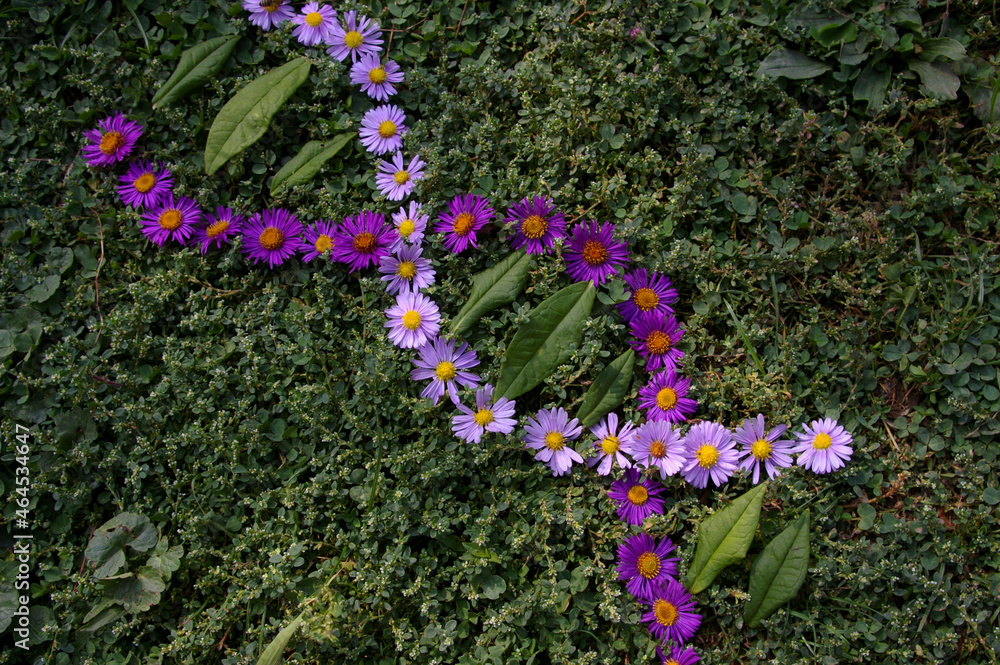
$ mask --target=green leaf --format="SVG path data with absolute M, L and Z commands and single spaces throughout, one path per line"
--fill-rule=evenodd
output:
M 272 180 L 270 190 L 272 195 L 284 188 L 288 188 L 311 181 L 327 161 L 334 156 L 357 135 L 353 132 L 340 134 L 328 141 L 311 141 L 304 145 L 292 159 L 285 163 Z
M 685 584 L 692 594 L 696 594 L 708 587 L 720 571 L 727 566 L 744 558 L 753 539 L 759 519 L 760 511 L 767 483 L 765 481 L 734 500 L 729 506 L 705 519 L 699 527 L 697 548 Z
M 810 36 L 825 47 L 830 48 L 836 45 L 840 45 L 851 42 L 857 39 L 858 33 L 856 25 L 852 22 L 846 19 L 838 19 L 838 20 L 822 26 L 813 26 L 810 30 Z
M 538 305 L 530 314 L 530 320 L 516 332 L 506 352 L 495 395 L 513 399 L 533 388 L 551 374 L 557 366 L 568 358 L 580 339 L 596 295 L 596 288 L 589 282 L 578 282 L 560 290 Z
M 292 636 L 302 622 L 302 615 L 300 614 L 288 626 L 281 630 L 264 651 L 258 660 L 257 665 L 277 665 L 281 662 L 283 653 Z
M 165 590 L 166 586 L 164 581 L 155 570 L 147 566 L 143 566 L 135 574 L 128 573 L 101 580 L 113 599 L 122 605 L 127 612 L 136 613 L 147 611 L 154 605 L 159 602 L 161 592 Z
M 890 80 L 890 68 L 877 60 L 868 63 L 859 75 L 853 89 L 854 99 L 867 101 L 867 110 L 877 109 L 882 106 Z
M 231 158 L 253 144 L 265 133 L 273 116 L 287 100 L 308 78 L 311 63 L 305 58 L 299 58 L 266 73 L 245 86 L 221 109 L 210 128 L 205 151 L 206 172 L 211 176 Z
M 749 586 L 750 599 L 744 611 L 744 618 L 750 627 L 754 627 L 770 615 L 779 607 L 795 597 L 806 576 L 809 558 L 809 511 L 807 510 L 767 545 L 751 567 Z
M 606 366 L 590 386 L 577 413 L 578 420 L 584 427 L 590 427 L 623 402 L 630 386 L 634 367 L 635 352 L 631 348 Z
M 827 64 L 796 51 L 780 48 L 768 55 L 758 68 L 757 74 L 774 77 L 783 76 L 790 79 L 806 79 L 818 76 L 832 68 Z
M 180 561 L 184 553 L 183 547 L 178 545 L 168 549 L 168 542 L 165 537 L 158 542 L 153 554 L 148 560 L 146 565 L 157 572 L 164 580 L 169 580 L 173 572 L 179 569 L 180 565 Z
M 951 100 L 957 99 L 957 94 L 961 81 L 951 70 L 950 66 L 944 63 L 931 63 L 921 60 L 911 60 L 907 62 L 909 68 L 914 71 L 920 76 L 921 82 L 920 90 L 926 95 L 933 98 Z
M 214 77 L 229 58 L 240 38 L 240 36 L 218 37 L 194 46 L 183 53 L 175 70 L 168 80 L 164 83 L 153 98 L 152 105 L 154 109 L 177 101 L 196 88 L 203 85 Z
M 84 617 L 82 630 L 85 632 L 93 632 L 122 618 L 126 613 L 125 609 L 118 605 L 117 601 L 112 598 L 106 598 L 99 603 Z
M 995 77 L 983 83 L 977 82 L 967 84 L 966 89 L 973 103 L 973 111 L 985 124 L 990 124 L 1000 120 L 1000 77 Z
M 473 324 L 489 311 L 512 302 L 521 292 L 526 284 L 531 261 L 530 256 L 520 249 L 510 254 L 502 260 L 474 277 L 469 299 L 451 322 L 451 331 L 453 335 L 458 335 L 470 328 Z
M 933 38 L 918 41 L 921 48 L 919 55 L 920 58 L 931 62 L 937 58 L 942 58 L 946 60 L 957 61 L 964 59 L 966 56 L 966 50 L 964 45 L 956 40 L 949 38 Z
M 46 302 L 56 291 L 61 283 L 61 279 L 60 275 L 47 275 L 41 283 L 30 288 L 25 294 L 28 300 L 38 303 Z
M 491 600 L 497 600 L 507 588 L 505 580 L 497 575 L 491 575 L 482 582 L 482 595 Z
M 157 541 L 157 534 L 149 519 L 141 515 L 126 512 L 118 515 L 107 522 L 95 531 L 85 552 L 86 559 L 97 567 L 93 575 L 98 578 L 108 578 L 115 574 L 125 563 L 124 547 L 128 546 L 139 552 L 144 552 L 155 545 Z

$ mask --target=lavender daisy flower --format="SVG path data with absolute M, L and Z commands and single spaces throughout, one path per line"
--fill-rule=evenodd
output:
M 331 221 L 318 219 L 314 224 L 307 226 L 302 235 L 303 242 L 301 250 L 303 262 L 310 262 L 323 254 L 332 260 L 332 250 L 334 246 L 334 238 L 336 231 L 336 224 Z
M 448 212 L 440 214 L 439 221 L 434 228 L 435 232 L 446 234 L 444 240 L 445 245 L 453 254 L 459 254 L 469 246 L 477 247 L 477 241 L 476 234 L 495 214 L 487 199 L 481 196 L 469 193 L 456 196 L 448 205 Z
M 388 59 L 383 65 L 377 55 L 362 55 L 352 67 L 350 73 L 350 80 L 352 84 L 361 85 L 364 92 L 377 101 L 386 102 L 391 95 L 395 95 L 397 91 L 394 85 L 404 80 L 404 75 L 397 63 Z
M 474 351 L 468 349 L 468 345 L 464 343 L 456 350 L 454 341 L 438 338 L 419 348 L 419 358 L 412 360 L 417 368 L 411 371 L 411 377 L 414 381 L 431 379 L 431 383 L 422 391 L 421 397 L 433 399 L 435 406 L 446 391 L 454 404 L 459 405 L 458 386 L 476 387 L 481 377 L 465 370 L 477 366 L 479 362 Z
M 720 424 L 709 422 L 702 422 L 692 426 L 683 440 L 688 456 L 687 461 L 681 472 L 685 480 L 697 488 L 706 488 L 709 478 L 719 487 L 729 479 L 737 467 L 738 455 L 730 432 Z
M 415 292 L 434 283 L 436 271 L 431 267 L 431 260 L 422 257 L 422 247 L 418 245 L 401 247 L 394 255 L 388 255 L 381 258 L 379 270 L 382 275 L 380 280 L 389 282 L 386 289 L 389 294 L 397 294 L 407 292 Z
M 600 454 L 587 460 L 588 465 L 592 467 L 600 463 L 597 471 L 599 475 L 608 475 L 612 468 L 613 462 L 617 460 L 620 467 L 626 469 L 632 466 L 631 462 L 624 456 L 623 451 L 628 449 L 633 443 L 635 425 L 630 421 L 625 421 L 619 430 L 619 420 L 617 414 L 611 412 L 595 426 L 591 428 L 591 432 L 599 439 L 593 444 Z
M 653 376 L 648 384 L 639 390 L 640 408 L 645 409 L 647 419 L 654 421 L 663 421 L 674 423 L 685 421 L 697 410 L 697 401 L 686 396 L 690 387 L 690 380 L 683 378 L 672 369 L 666 369 Z
M 773 478 L 780 474 L 780 468 L 790 467 L 792 463 L 792 455 L 795 441 L 778 439 L 789 428 L 783 424 L 765 432 L 764 418 L 762 414 L 758 414 L 755 419 L 746 419 L 733 435 L 733 439 L 744 447 L 739 454 L 740 461 L 739 468 L 747 470 L 753 469 L 753 480 L 755 484 L 759 482 L 761 467 L 763 466 L 769 478 Z
M 202 217 L 202 213 L 198 205 L 193 199 L 186 197 L 181 197 L 175 201 L 173 193 L 168 193 L 162 203 L 142 216 L 142 233 L 152 242 L 161 247 L 172 239 L 184 246 Z
M 699 661 L 700 657 L 694 649 L 690 647 L 683 648 L 679 646 L 672 646 L 669 657 L 664 654 L 660 646 L 656 646 L 656 650 L 661 665 L 693 665 Z
M 438 307 L 432 300 L 423 294 L 407 292 L 397 296 L 396 305 L 386 310 L 386 314 L 389 319 L 384 325 L 390 329 L 388 335 L 393 344 L 401 348 L 418 348 L 424 345 L 430 339 L 435 337 L 440 329 L 440 315 Z
M 170 171 L 161 164 L 154 164 L 148 160 L 143 162 L 130 164 L 127 173 L 119 178 L 118 192 L 123 202 L 137 209 L 154 206 L 160 203 L 164 196 L 171 191 L 174 183 Z
M 542 461 L 550 467 L 554 476 L 568 474 L 574 462 L 583 463 L 583 458 L 567 442 L 576 439 L 582 431 L 582 427 L 576 418 L 570 419 L 566 411 L 561 407 L 548 410 L 540 410 L 535 418 L 529 417 L 526 427 L 525 448 L 539 450 L 534 460 Z
M 346 27 L 336 23 L 332 26 L 330 36 L 327 42 L 330 46 L 326 52 L 339 61 L 343 61 L 350 55 L 353 62 L 357 62 L 360 57 L 366 55 L 379 55 L 383 42 L 378 23 L 364 16 L 356 17 L 356 11 L 351 10 L 345 15 Z
M 241 250 L 256 263 L 267 263 L 270 268 L 278 267 L 286 260 L 299 253 L 302 243 L 300 238 L 301 224 L 295 215 L 285 209 L 266 209 L 251 216 L 244 226 Z
M 629 255 L 626 242 L 614 242 L 613 235 L 615 228 L 612 223 L 600 224 L 592 220 L 588 222 L 578 224 L 573 228 L 566 252 L 567 273 L 576 281 L 590 281 L 596 286 L 612 275 L 616 274 L 617 268 L 626 264 Z
M 618 562 L 617 570 L 620 581 L 627 582 L 626 589 L 636 598 L 642 600 L 649 598 L 655 586 L 674 579 L 677 574 L 677 565 L 681 559 L 675 557 L 667 558 L 667 555 L 676 548 L 668 537 L 658 543 L 646 533 L 631 535 L 617 550 Z
M 332 257 L 338 261 L 349 264 L 351 272 L 378 264 L 381 258 L 388 254 L 388 247 L 392 240 L 392 230 L 386 227 L 383 215 L 368 211 L 364 211 L 355 217 L 348 216 L 336 231 L 333 240 Z
M 457 415 L 452 418 L 452 429 L 456 435 L 467 442 L 479 443 L 486 431 L 507 434 L 513 431 L 516 425 L 515 412 L 515 402 L 503 397 L 493 402 L 492 397 L 494 387 L 488 383 L 476 391 L 476 412 L 459 403 L 458 408 L 463 415 Z
M 302 9 L 300 14 L 295 15 L 291 20 L 297 26 L 292 33 L 303 45 L 308 46 L 326 42 L 332 36 L 332 27 L 336 22 L 336 11 L 327 5 L 320 6 L 318 2 L 308 2 Z
M 392 215 L 392 220 L 396 234 L 391 246 L 391 251 L 397 251 L 405 244 L 418 245 L 422 243 L 428 219 L 427 215 L 421 212 L 422 203 L 410 202 L 408 211 L 405 205 Z
M 243 0 L 242 8 L 250 13 L 249 21 L 254 25 L 266 31 L 292 19 L 295 15 L 293 7 L 285 0 Z
M 662 514 L 664 507 L 664 500 L 658 495 L 663 492 L 663 486 L 643 478 L 638 470 L 632 468 L 625 471 L 623 478 L 613 482 L 608 493 L 609 497 L 619 503 L 617 510 L 618 517 L 630 525 L 641 525 L 648 516 L 655 513 Z
M 550 199 L 536 196 L 532 201 L 526 197 L 509 209 L 506 222 L 515 224 L 515 234 L 511 242 L 513 248 L 518 249 L 523 247 L 528 254 L 540 254 L 553 247 L 554 240 L 565 238 L 565 222 L 563 214 L 555 208 Z
M 649 631 L 660 642 L 671 640 L 680 645 L 692 637 L 701 624 L 702 617 L 695 612 L 695 602 L 681 583 L 675 580 L 669 580 L 665 583 L 654 585 L 646 601 L 651 610 L 642 616 L 642 621 L 650 622 Z
M 655 467 L 660 471 L 661 479 L 677 474 L 680 470 L 687 458 L 680 434 L 672 428 L 669 422 L 663 421 L 648 421 L 639 427 L 634 436 L 633 443 L 626 450 L 635 460 L 636 465 L 646 468 Z
M 379 172 L 376 176 L 376 183 L 380 192 L 392 201 L 399 201 L 411 194 L 415 186 L 416 181 L 423 179 L 423 168 L 426 164 L 416 155 L 411 159 L 409 165 L 404 167 L 404 160 L 401 152 L 396 152 L 391 161 L 380 161 Z
M 82 153 L 89 166 L 95 166 L 99 167 L 108 166 L 123 160 L 129 155 L 143 132 L 142 127 L 137 123 L 129 121 L 122 113 L 118 112 L 111 116 L 99 121 L 97 129 L 88 130 L 83 136 L 91 143 L 82 148 Z
M 402 136 L 409 131 L 404 124 L 406 119 L 403 111 L 394 105 L 381 105 L 366 112 L 362 118 L 359 134 L 362 145 L 370 152 L 377 155 L 400 150 L 402 146 Z
M 852 455 L 853 436 L 833 419 L 825 418 L 812 421 L 809 426 L 802 425 L 804 432 L 796 432 L 797 446 L 793 452 L 800 453 L 796 463 L 820 475 L 842 468 Z
M 666 317 L 651 312 L 642 314 L 632 321 L 630 325 L 632 334 L 638 341 L 628 343 L 647 360 L 646 371 L 652 371 L 661 367 L 676 370 L 677 363 L 684 354 L 676 345 L 686 331 L 680 328 L 676 319 L 672 316 Z
M 639 315 L 643 313 L 651 312 L 664 316 L 673 315 L 671 304 L 677 301 L 678 295 L 669 278 L 656 272 L 649 275 L 644 267 L 626 273 L 624 279 L 626 284 L 631 290 L 631 294 L 628 300 L 616 305 L 626 322 L 630 322 Z
M 216 208 L 214 220 L 209 216 L 205 216 L 205 223 L 195 228 L 194 235 L 195 243 L 199 245 L 201 254 L 206 254 L 210 246 L 214 243 L 217 248 L 221 248 L 223 244 L 228 243 L 233 235 L 242 233 L 243 227 L 243 217 L 236 215 L 232 209 L 220 206 Z

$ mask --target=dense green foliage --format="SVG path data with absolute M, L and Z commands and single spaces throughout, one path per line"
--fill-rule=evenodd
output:
M 208 254 L 148 244 L 115 193 L 117 170 L 90 169 L 80 156 L 84 132 L 118 109 L 146 128 L 137 154 L 169 163 L 183 195 L 245 211 L 285 205 L 305 220 L 395 209 L 374 193 L 374 162 L 356 143 L 332 156 L 312 183 L 271 191 L 271 177 L 306 144 L 354 130 L 370 101 L 347 85 L 346 66 L 297 43 L 287 28 L 262 34 L 236 3 L 77 0 L 46 5 L 21 0 L 3 6 L 0 142 L 7 156 L 0 184 L 0 400 L 3 404 L 3 576 L 12 577 L 14 425 L 32 426 L 33 599 L 36 637 L 29 653 L 3 645 L 0 663 L 254 663 L 281 628 L 304 615 L 289 645 L 299 663 L 652 663 L 654 645 L 614 570 L 614 550 L 628 531 L 605 496 L 608 480 L 583 471 L 554 480 L 514 436 L 465 445 L 449 432 L 450 407 L 433 408 L 409 379 L 412 354 L 390 346 L 382 322 L 390 301 L 372 270 L 360 277 L 339 266 L 295 263 L 274 272 L 249 266 L 234 247 Z M 925 96 L 917 76 L 891 76 L 883 103 L 870 105 L 853 91 L 859 67 L 837 64 L 789 15 L 806 2 L 494 3 L 434 0 L 427 6 L 398 1 L 359 6 L 392 30 L 390 52 L 408 74 L 397 102 L 414 121 L 405 143 L 429 163 L 417 195 L 437 214 L 454 194 L 476 190 L 501 209 L 527 195 L 550 195 L 571 220 L 614 220 L 638 264 L 670 274 L 681 295 L 685 361 L 703 416 L 731 426 L 760 412 L 775 423 L 836 416 L 853 432 L 856 450 L 846 469 L 824 477 L 794 469 L 769 485 L 750 558 L 726 567 L 697 599 L 706 618 L 694 641 L 705 662 L 994 662 L 1000 648 L 999 447 L 998 134 L 974 112 L 972 95 L 996 83 L 997 22 L 986 3 L 901 0 L 922 21 L 921 35 L 958 40 L 975 69 L 952 101 Z M 83 557 L 94 530 L 124 511 L 143 516 L 183 555 L 149 610 L 127 603 L 121 621 L 87 632 L 83 620 L 106 596 Z M 312 61 L 308 79 L 278 111 L 262 139 L 206 177 L 205 146 L 213 119 L 238 90 L 267 71 L 304 55 Z M 558 403 L 573 412 L 603 367 L 626 350 L 626 330 L 611 306 L 621 283 L 601 288 L 577 349 L 540 386 L 518 397 L 519 415 Z M 808 508 L 811 563 L 799 595 L 754 629 L 743 622 L 752 558 Z M 480 374 L 496 384 L 504 351 L 529 310 L 569 283 L 559 260 L 534 259 L 524 293 L 463 332 L 484 361 Z M 667 511 L 645 527 L 679 542 L 685 572 L 697 545 L 694 525 L 751 487 L 745 477 L 715 492 L 668 480 Z M 432 237 L 438 282 L 428 292 L 450 316 L 468 299 L 472 277 L 510 253 L 506 231 L 492 231 L 477 250 L 454 258 Z M 207 85 L 153 111 L 151 101 L 186 48 L 228 34 L 241 36 L 231 58 Z M 796 81 L 756 75 L 765 57 L 783 46 L 832 62 L 824 76 Z M 859 31 L 883 25 L 878 3 L 814 0 L 808 6 L 849 16 Z M 646 374 L 637 370 L 624 414 L 638 417 L 634 396 Z M 141 566 L 150 554 L 125 550 L 127 566 Z M 902 72 L 897 46 L 878 56 Z

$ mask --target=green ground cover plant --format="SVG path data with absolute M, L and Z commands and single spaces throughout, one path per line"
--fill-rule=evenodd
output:
M 615 548 L 631 530 L 615 517 L 606 479 L 587 472 L 554 479 L 513 437 L 490 436 L 472 447 L 450 433 L 450 410 L 432 406 L 410 379 L 411 356 L 386 339 L 384 310 L 393 303 L 376 276 L 296 260 L 278 270 L 252 267 L 233 246 L 209 253 L 150 245 L 115 192 L 116 178 L 85 164 L 83 133 L 117 110 L 144 125 L 139 154 L 169 164 L 181 192 L 207 207 L 286 207 L 308 222 L 381 206 L 371 160 L 355 140 L 328 152 L 308 179 L 293 160 L 310 141 L 329 146 L 355 131 L 368 98 L 346 83 L 346 66 L 298 43 L 288 29 L 260 32 L 237 3 L 84 0 L 62 3 L 14 2 L 0 9 L 3 176 L 0 180 L 0 336 L 4 594 L 16 578 L 16 426 L 31 427 L 32 633 L 29 649 L 0 649 L 0 663 L 254 663 L 272 656 L 303 663 L 653 663 L 655 644 L 615 570 Z M 549 3 L 437 0 L 336 6 L 376 17 L 407 80 L 394 100 L 414 119 L 405 144 L 428 163 L 418 198 L 437 215 L 457 193 L 486 195 L 500 211 L 526 196 L 549 195 L 570 220 L 613 220 L 638 264 L 670 275 L 679 293 L 686 367 L 702 418 L 733 426 L 760 412 L 774 423 L 835 417 L 854 434 L 854 454 L 845 469 L 822 477 L 795 467 L 756 491 L 745 474 L 714 490 L 668 480 L 665 511 L 644 523 L 649 534 L 674 538 L 685 573 L 697 558 L 699 527 L 750 492 L 762 497 L 747 556 L 734 557 L 696 597 L 704 620 L 692 642 L 705 663 L 768 662 L 991 663 L 1000 649 L 1000 504 L 998 192 L 996 16 L 987 3 L 901 0 L 890 14 L 864 1 Z M 555 262 L 533 262 L 522 289 L 501 307 L 466 314 L 474 277 L 511 254 L 509 234 L 492 227 L 475 252 L 454 256 L 432 237 L 437 282 L 427 291 L 484 361 L 480 373 L 496 386 L 506 352 L 533 309 L 566 285 Z M 541 383 L 518 396 L 519 415 L 557 404 L 590 413 L 589 387 L 628 350 L 626 328 L 613 310 L 621 281 L 600 289 L 579 341 Z M 214 119 L 246 84 L 297 58 L 308 58 L 308 72 L 259 137 L 225 160 L 204 161 Z M 761 621 L 750 598 L 766 557 L 807 536 L 808 569 L 798 593 Z M 159 96 L 187 50 L 209 41 L 230 52 L 213 74 L 186 91 Z M 811 74 L 774 68 L 776 54 L 795 52 L 812 64 Z M 638 418 L 635 380 L 619 413 Z

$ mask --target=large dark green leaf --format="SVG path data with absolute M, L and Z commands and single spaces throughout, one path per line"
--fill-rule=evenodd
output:
M 750 600 L 746 606 L 744 613 L 745 620 L 751 628 L 772 614 L 778 607 L 795 597 L 806 576 L 809 558 L 809 510 L 804 513 L 766 546 L 751 568 L 749 587 Z
M 214 77 L 229 58 L 240 38 L 240 36 L 218 37 L 194 46 L 183 53 L 175 70 L 171 76 L 157 92 L 152 101 L 153 109 L 175 102 L 196 88 L 203 85 Z
M 158 534 L 146 516 L 125 512 L 118 515 L 107 522 L 95 531 L 85 552 L 86 560 L 96 566 L 94 576 L 98 578 L 108 578 L 115 574 L 125 563 L 124 547 L 128 546 L 139 552 L 144 552 L 157 544 Z
M 167 587 L 157 571 L 147 566 L 143 566 L 135 573 L 127 573 L 108 578 L 102 579 L 101 583 L 106 587 L 108 594 L 128 612 L 135 613 L 147 611 L 160 600 L 160 594 Z
M 288 626 L 281 630 L 264 651 L 258 660 L 257 665 L 277 665 L 281 662 L 283 653 L 292 636 L 302 622 L 302 615 L 298 615 Z
M 734 500 L 729 506 L 705 519 L 699 527 L 697 548 L 685 583 L 691 593 L 697 593 L 707 588 L 723 568 L 744 558 L 754 537 L 759 519 L 761 506 L 767 484 L 765 481 Z
M 852 92 L 856 100 L 866 100 L 868 109 L 874 110 L 880 108 L 884 101 L 890 80 L 891 71 L 888 65 L 883 63 L 879 59 L 868 63 L 859 75 Z
M 780 48 L 768 55 L 757 70 L 758 75 L 764 75 L 774 77 L 783 76 L 790 79 L 808 79 L 819 75 L 829 70 L 830 66 L 799 52 L 784 48 Z
M 468 300 L 451 322 L 451 332 L 455 335 L 459 335 L 473 325 L 477 320 L 490 311 L 513 301 L 524 288 L 527 280 L 531 259 L 522 249 L 509 255 L 499 262 L 474 277 L 471 292 Z
M 272 180 L 270 189 L 272 196 L 281 189 L 291 187 L 311 181 L 327 161 L 335 155 L 355 137 L 357 133 L 351 132 L 338 135 L 328 141 L 311 141 L 302 147 L 298 153 L 281 168 Z
M 513 399 L 536 386 L 553 372 L 557 366 L 570 356 L 573 348 L 578 344 L 595 298 L 596 288 L 589 282 L 579 282 L 562 289 L 538 305 L 530 314 L 530 320 L 517 331 L 506 352 L 496 395 Z
M 952 100 L 957 99 L 957 93 L 961 83 L 960 79 L 952 70 L 950 66 L 943 62 L 931 63 L 921 60 L 911 60 L 907 62 L 909 68 L 917 73 L 921 80 L 920 90 L 926 95 L 935 99 Z
M 210 175 L 214 173 L 231 158 L 257 141 L 266 131 L 273 116 L 287 100 L 308 78 L 311 63 L 305 58 L 299 58 L 266 73 L 245 86 L 221 109 L 210 128 L 205 151 L 205 171 Z
M 629 349 L 605 367 L 591 385 L 584 397 L 583 401 L 577 412 L 577 417 L 582 426 L 589 427 L 596 423 L 605 415 L 622 403 L 628 392 L 632 377 L 635 357 L 635 351 Z

